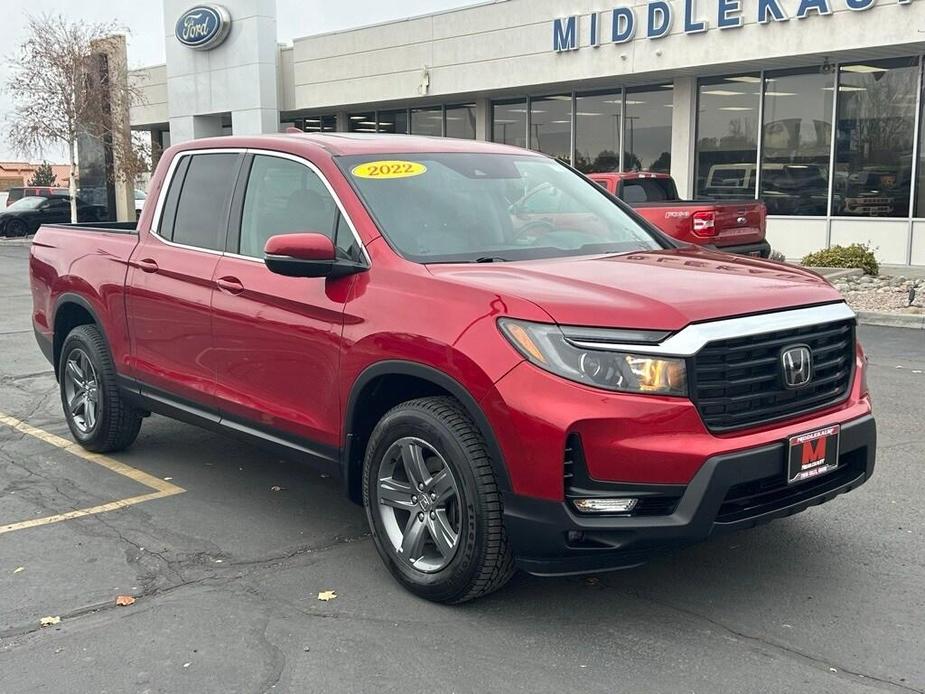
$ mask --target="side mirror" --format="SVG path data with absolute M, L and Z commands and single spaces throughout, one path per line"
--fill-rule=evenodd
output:
M 292 277 L 339 277 L 362 271 L 365 267 L 353 262 L 338 260 L 336 250 L 332 240 L 326 235 L 315 232 L 307 232 L 272 236 L 267 242 L 265 248 L 265 263 L 270 271 L 276 274 Z

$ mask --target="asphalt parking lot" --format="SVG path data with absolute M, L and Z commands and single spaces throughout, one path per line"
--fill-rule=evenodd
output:
M 871 379 L 880 428 L 878 472 L 864 488 L 804 514 L 684 550 L 642 568 L 588 579 L 540 579 L 519 575 L 501 592 L 462 607 L 441 607 L 418 600 L 397 587 L 382 566 L 367 533 L 364 514 L 341 496 L 338 483 L 241 443 L 158 417 L 148 419 L 131 450 L 102 460 L 70 452 L 55 381 L 31 334 L 26 248 L 0 245 L 0 558 L 0 692 L 241 692 L 424 691 L 745 692 L 924 692 L 925 682 L 925 331 L 862 327 L 861 335 L 872 361 Z M 133 595 L 135 605 L 115 607 L 117 595 Z M 51 616 L 62 620 L 43 629 L 39 620 Z M 337 593 L 331 602 L 317 600 L 323 590 Z

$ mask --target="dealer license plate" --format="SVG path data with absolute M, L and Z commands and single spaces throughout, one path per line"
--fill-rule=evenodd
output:
M 835 425 L 826 428 L 792 437 L 789 443 L 788 474 L 788 483 L 793 484 L 805 481 L 833 471 L 838 467 L 839 451 L 840 425 Z

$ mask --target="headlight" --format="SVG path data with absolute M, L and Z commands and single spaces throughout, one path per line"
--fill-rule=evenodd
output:
M 557 325 L 537 323 L 501 318 L 499 325 L 501 331 L 521 354 L 538 367 L 573 381 L 613 391 L 663 395 L 684 396 L 688 394 L 685 363 L 684 359 L 606 350 L 587 349 L 572 343 L 579 341 L 579 335 L 593 335 L 597 342 L 625 343 L 665 337 L 665 333 L 578 328 L 561 328 Z

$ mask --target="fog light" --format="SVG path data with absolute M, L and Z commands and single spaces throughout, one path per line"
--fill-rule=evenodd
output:
M 574 506 L 579 512 L 586 513 L 600 513 L 605 514 L 630 513 L 637 505 L 639 499 L 633 498 L 590 498 L 586 499 L 577 499 L 573 501 Z

